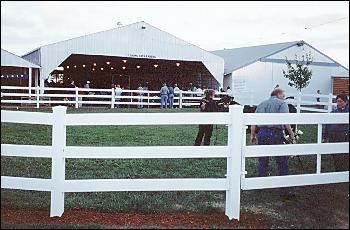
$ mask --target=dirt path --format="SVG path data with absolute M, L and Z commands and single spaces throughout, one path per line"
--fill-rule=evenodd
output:
M 14 224 L 18 225 L 23 224 L 52 224 L 97 225 L 116 228 L 126 227 L 145 228 L 149 227 L 166 228 L 237 228 L 260 229 L 265 229 L 270 227 L 259 215 L 247 213 L 241 213 L 241 221 L 231 220 L 231 221 L 222 213 L 207 213 L 203 214 L 199 213 L 177 213 L 155 214 L 121 213 L 105 213 L 79 209 L 66 210 L 61 218 L 50 218 L 48 211 L 40 211 L 24 210 L 1 210 L 1 216 L 2 222 L 8 225 Z

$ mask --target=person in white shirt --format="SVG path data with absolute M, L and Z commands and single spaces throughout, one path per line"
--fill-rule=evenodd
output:
M 226 92 L 228 93 L 232 93 L 232 91 L 228 85 Z
M 203 90 L 199 87 L 201 86 L 199 86 L 196 91 L 197 93 L 198 91 L 197 96 L 199 97 L 203 96 L 202 95 Z
M 174 84 L 174 98 L 178 98 L 180 95 L 180 90 L 177 84 Z M 174 104 L 175 104 L 179 103 L 179 99 L 175 99 L 177 100 L 174 100 Z M 173 107 L 178 108 L 176 106 Z
M 143 101 L 143 99 L 139 97 L 142 97 L 143 95 L 143 93 L 141 92 L 138 93 L 139 98 L 138 99 L 138 103 L 142 103 Z M 143 91 L 143 88 L 141 84 L 139 84 L 137 90 Z M 137 104 L 137 108 L 139 109 L 143 108 L 143 105 L 141 104 Z
M 114 91 L 115 95 L 115 102 L 120 102 L 121 98 L 120 97 L 122 93 L 122 88 L 121 90 L 120 84 L 117 84 L 117 85 Z M 119 104 L 117 104 L 116 103 L 115 108 L 119 108 Z

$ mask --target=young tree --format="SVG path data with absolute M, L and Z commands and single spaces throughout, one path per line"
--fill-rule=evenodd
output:
M 295 64 L 293 64 L 286 58 L 287 71 L 283 70 L 283 74 L 285 78 L 289 79 L 289 81 L 288 85 L 292 87 L 294 87 L 299 91 L 301 92 L 301 90 L 309 85 L 311 79 L 312 73 L 312 69 L 311 71 L 308 67 L 311 62 L 312 62 L 312 58 L 311 53 L 307 53 L 307 54 L 301 56 L 301 60 L 299 60 L 297 55 L 295 55 Z

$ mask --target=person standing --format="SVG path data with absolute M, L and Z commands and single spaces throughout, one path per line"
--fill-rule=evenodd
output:
M 70 83 L 67 87 L 68 88 L 74 88 L 75 90 L 76 86 L 74 80 L 72 80 L 71 78 Z M 68 97 L 67 99 L 70 101 L 75 101 L 75 98 L 73 97 Z M 68 92 L 67 90 L 67 94 L 75 94 L 75 91 L 73 91 L 69 90 Z M 68 103 L 70 104 L 68 105 L 73 107 L 73 104 L 72 103 Z
M 286 128 L 289 134 L 289 139 L 290 143 L 295 143 L 295 139 L 294 134 L 292 130 L 291 125 L 287 124 L 283 125 L 267 125 L 259 126 L 259 130 L 256 135 L 257 128 L 256 124 L 251 126 L 251 143 L 261 145 L 270 145 L 283 144 L 285 139 L 284 138 L 283 130 Z M 258 113 L 289 113 L 289 109 L 287 103 L 283 100 L 285 96 L 284 91 L 280 88 L 276 88 L 271 92 L 271 96 L 269 99 L 262 102 L 258 105 L 255 112 Z M 288 160 L 287 156 L 278 156 L 275 158 L 278 166 L 278 176 L 288 175 Z M 258 160 L 258 176 L 263 177 L 267 176 L 268 166 L 269 157 L 260 157 Z M 280 194 L 282 198 L 289 198 L 293 196 L 286 188 L 280 188 Z
M 197 97 L 202 97 L 203 91 L 200 87 L 199 85 L 196 91 L 197 93 Z
M 325 129 L 323 131 L 324 142 L 332 142 L 330 143 L 339 142 L 349 142 L 349 124 L 327 124 L 326 126 L 325 124 Z M 334 163 L 335 169 L 337 172 L 342 171 L 348 171 L 349 167 L 349 158 L 348 153 L 341 153 L 339 154 L 332 154 L 333 159 Z M 349 113 L 349 103 L 348 97 L 344 94 L 339 94 L 336 98 L 337 107 L 330 113 Z
M 212 99 L 214 99 L 215 91 L 211 89 L 205 91 L 205 98 L 201 99 L 200 104 L 200 112 L 217 112 L 218 108 L 216 102 Z M 209 146 L 211 137 L 212 136 L 213 126 L 212 124 L 202 124 L 198 126 L 200 127 L 199 128 L 195 141 L 195 146 L 200 146 L 202 141 L 204 135 L 204 144 L 205 146 Z
M 160 90 L 161 101 L 161 105 L 160 108 L 163 109 L 163 106 L 164 104 L 166 109 L 167 107 L 167 103 L 169 90 L 166 84 L 167 83 L 163 83 L 163 87 Z
M 138 103 L 140 104 L 137 104 L 137 108 L 140 109 L 144 108 L 143 107 L 143 105 L 139 103 L 142 103 L 143 101 L 142 96 L 143 98 L 143 94 L 142 92 L 138 92 L 138 97 L 139 95 L 138 99 Z M 141 84 L 139 84 L 137 90 L 142 91 L 144 90 Z
M 118 104 L 121 100 L 120 95 L 121 97 L 122 91 L 122 87 L 121 89 L 120 84 L 117 84 L 117 85 L 114 90 L 115 95 L 115 99 L 116 105 L 115 103 L 115 108 L 120 108 L 119 104 Z
M 90 87 L 90 81 L 86 81 L 86 84 L 84 84 L 84 88 L 87 89 L 91 88 Z M 85 94 L 88 95 L 89 93 L 89 91 L 85 91 Z
M 232 91 L 228 85 L 227 88 L 226 92 L 230 94 L 232 93 Z
M 169 86 L 168 89 L 169 90 L 168 93 L 168 100 L 169 108 L 171 109 L 175 108 L 173 107 L 174 99 L 174 88 L 171 86 Z
M 174 84 L 174 97 L 178 98 L 180 95 L 180 90 L 177 84 Z M 179 99 L 177 99 L 176 102 L 177 103 L 179 104 Z M 177 108 L 180 106 L 175 107 Z

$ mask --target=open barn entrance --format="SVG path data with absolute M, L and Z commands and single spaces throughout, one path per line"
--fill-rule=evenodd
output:
M 190 83 L 202 87 L 207 87 L 217 89 L 219 84 L 207 69 L 202 62 L 197 61 L 170 60 L 147 58 L 141 58 L 94 55 L 71 54 L 66 60 L 61 63 L 59 67 L 63 67 L 61 73 L 64 80 L 73 79 L 78 87 L 83 87 L 86 81 L 90 81 L 90 88 L 110 88 L 112 84 L 119 84 L 126 89 L 136 89 L 140 83 L 143 87 L 147 83 L 150 90 L 159 90 L 164 82 L 170 85 L 177 83 L 181 89 L 185 89 Z M 57 71 L 53 71 L 51 74 L 57 73 Z

